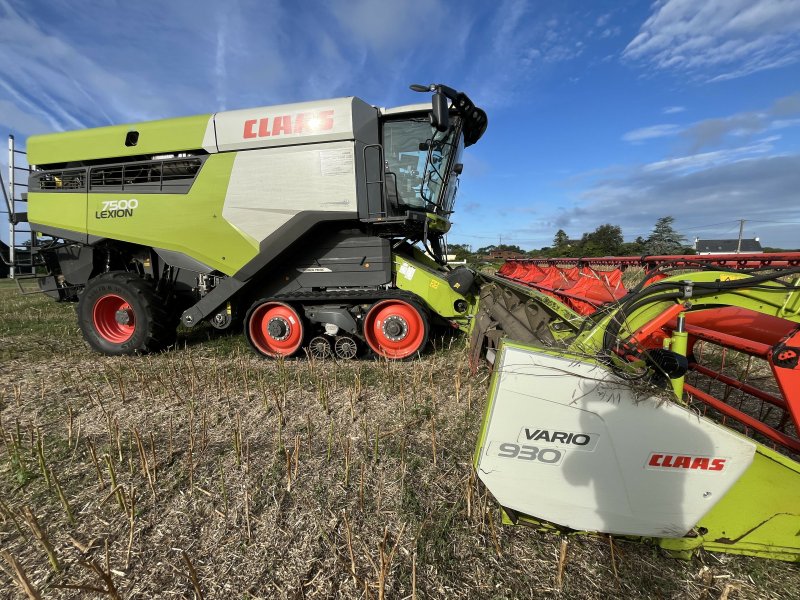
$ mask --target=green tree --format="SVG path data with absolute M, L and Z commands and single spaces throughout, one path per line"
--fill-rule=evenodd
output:
M 646 240 L 639 236 L 632 242 L 623 243 L 620 248 L 620 256 L 638 256 L 646 254 L 645 249 Z
M 673 227 L 674 219 L 672 216 L 666 216 L 658 219 L 650 235 L 645 242 L 645 253 L 653 255 L 666 255 L 682 253 L 686 238 L 677 232 Z
M 456 256 L 456 260 L 470 260 L 473 256 L 469 249 L 468 245 L 460 244 L 448 244 L 448 253 Z
M 559 229 L 556 233 L 554 237 L 553 243 L 553 247 L 559 249 L 564 247 L 568 245 L 569 241 L 568 235 L 566 233 L 563 229 Z
M 479 248 L 476 253 L 480 255 L 484 255 L 489 253 L 495 250 L 504 251 L 514 251 L 523 254 L 526 252 L 517 245 L 509 244 L 500 244 L 498 245 L 488 245 L 488 246 Z
M 623 241 L 622 229 L 618 226 L 609 224 L 604 224 L 596 228 L 594 232 L 583 234 L 578 251 L 582 256 L 609 256 L 619 254 Z

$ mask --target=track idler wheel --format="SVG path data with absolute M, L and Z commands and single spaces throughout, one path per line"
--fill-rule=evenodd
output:
M 345 360 L 350 360 L 355 358 L 358 352 L 358 344 L 354 338 L 347 336 L 338 336 L 335 341 L 334 346 L 334 353 L 337 358 Z
M 428 339 L 429 326 L 426 314 L 419 308 L 413 304 L 399 299 L 382 300 L 372 306 L 366 316 L 364 323 L 364 336 L 371 349 L 379 356 L 391 359 L 403 359 L 422 351 Z
M 301 346 L 304 338 L 304 329 L 302 321 L 297 311 L 288 304 L 272 301 L 268 301 L 260 304 L 256 304 L 249 310 L 245 320 L 245 334 L 252 347 L 260 354 L 271 358 L 292 356 Z

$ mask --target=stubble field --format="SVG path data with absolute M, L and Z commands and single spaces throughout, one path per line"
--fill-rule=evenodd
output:
M 10 281 L 0 286 L 0 598 L 545 598 L 800 598 L 800 573 L 796 565 L 751 558 L 701 553 L 690 561 L 677 561 L 651 546 L 604 537 L 566 536 L 501 525 L 498 507 L 475 478 L 470 461 L 486 400 L 489 371 L 470 376 L 464 338 L 437 339 L 437 349 L 412 362 L 358 361 L 263 361 L 252 354 L 242 336 L 221 336 L 207 329 L 181 333 L 179 350 L 152 356 L 109 359 L 89 352 L 77 329 L 73 307 L 41 296 L 19 296 Z

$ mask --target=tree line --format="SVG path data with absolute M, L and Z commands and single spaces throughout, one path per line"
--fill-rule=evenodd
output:
M 604 223 L 591 232 L 583 233 L 580 239 L 571 239 L 563 229 L 559 229 L 555 234 L 552 245 L 528 251 L 524 250 L 517 245 L 511 244 L 490 245 L 479 248 L 473 253 L 467 245 L 451 244 L 449 248 L 450 253 L 455 255 L 457 260 L 475 261 L 495 250 L 513 251 L 531 257 L 545 257 L 550 258 L 565 257 L 633 256 L 650 255 L 695 254 L 694 248 L 687 244 L 686 238 L 675 230 L 673 216 L 665 216 L 657 220 L 649 236 L 645 238 L 640 236 L 631 242 L 624 242 L 621 226 Z

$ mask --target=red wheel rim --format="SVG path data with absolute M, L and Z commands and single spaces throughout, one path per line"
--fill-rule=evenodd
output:
M 248 331 L 251 342 L 260 353 L 270 357 L 289 356 L 296 352 L 302 344 L 303 336 L 303 327 L 299 316 L 295 310 L 288 305 L 276 302 L 266 302 L 255 309 L 251 315 L 248 325 Z
M 115 294 L 107 294 L 96 301 L 92 311 L 93 324 L 96 331 L 104 340 L 116 344 L 121 344 L 127 341 L 133 336 L 135 329 L 135 314 L 129 303 L 123 298 Z
M 402 300 L 384 300 L 374 305 L 367 314 L 364 325 L 364 334 L 367 342 L 372 350 L 377 354 L 386 358 L 399 359 L 407 357 L 420 350 L 425 339 L 425 323 L 422 316 L 416 308 Z

